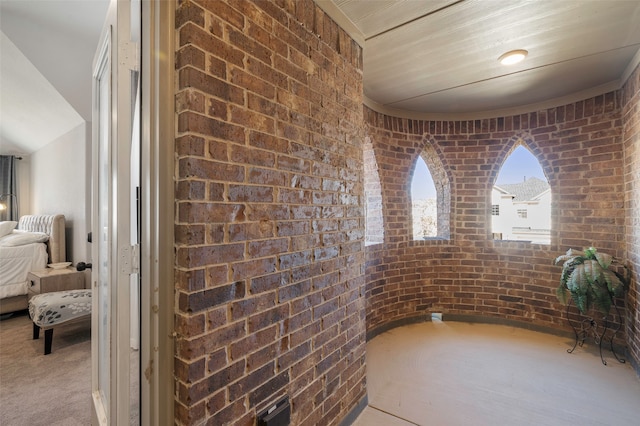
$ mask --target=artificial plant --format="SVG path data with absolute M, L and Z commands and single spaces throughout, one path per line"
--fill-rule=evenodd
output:
M 625 264 L 609 254 L 598 252 L 596 248 L 590 247 L 582 251 L 573 249 L 569 249 L 565 255 L 560 256 L 555 259 L 555 265 L 562 263 L 563 268 L 559 287 L 555 290 L 558 298 L 563 304 L 568 304 L 571 298 L 582 314 L 587 313 L 593 306 L 604 315 L 608 314 L 615 297 L 623 296 L 628 287 L 629 277 L 629 271 Z M 618 271 L 625 271 L 624 275 Z

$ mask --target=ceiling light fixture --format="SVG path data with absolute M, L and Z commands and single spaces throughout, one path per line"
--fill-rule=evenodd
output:
M 527 56 L 528 52 L 525 50 L 519 49 L 521 50 L 513 50 L 505 53 L 498 58 L 498 59 L 502 65 L 512 65 L 517 63 L 523 60 Z

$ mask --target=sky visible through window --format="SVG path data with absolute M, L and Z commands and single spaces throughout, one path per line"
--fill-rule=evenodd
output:
M 495 185 L 519 183 L 531 177 L 536 177 L 545 181 L 547 180 L 540 165 L 536 159 L 527 149 L 522 146 L 518 146 L 507 159 L 499 173 L 498 177 Z M 430 173 L 422 158 L 417 161 L 411 188 L 412 198 L 414 201 L 423 199 L 436 198 L 435 186 Z

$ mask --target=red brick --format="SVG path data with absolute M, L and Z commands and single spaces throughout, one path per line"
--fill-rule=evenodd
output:
M 180 46 L 191 44 L 225 61 L 237 66 L 241 66 L 244 58 L 244 53 L 219 39 L 190 22 L 179 28 L 179 40 Z
M 296 398 L 308 388 L 306 403 L 292 405 L 293 424 L 338 424 L 361 398 L 364 378 L 350 362 L 324 358 L 325 376 L 315 376 L 314 367 L 323 361 L 322 354 L 343 351 L 364 354 L 365 312 L 359 291 L 364 285 L 364 258 L 361 241 L 364 235 L 361 142 L 364 127 L 362 104 L 362 50 L 312 1 L 182 1 L 176 27 L 178 31 L 176 111 L 177 115 L 175 208 L 177 316 L 176 362 L 176 423 L 253 425 L 256 411 L 292 389 Z M 341 375 L 348 376 L 350 387 L 340 384 Z M 318 28 L 325 38 L 319 39 L 312 29 Z M 313 308 L 321 318 L 314 322 Z
M 215 288 L 189 294 L 181 293 L 179 299 L 179 308 L 185 312 L 195 312 L 214 307 L 232 300 L 244 297 L 245 292 L 244 283 L 237 282 L 232 284 L 220 286 Z

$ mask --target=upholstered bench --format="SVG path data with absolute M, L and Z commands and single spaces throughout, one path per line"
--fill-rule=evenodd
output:
M 29 313 L 34 325 L 33 328 L 33 339 L 38 339 L 40 330 L 41 329 L 45 330 L 45 340 L 44 355 L 51 354 L 52 339 L 53 335 L 53 327 L 66 323 L 78 321 L 86 319 L 90 317 L 92 304 L 91 295 L 91 290 L 83 289 L 69 290 L 39 294 L 31 298 L 29 302 Z

